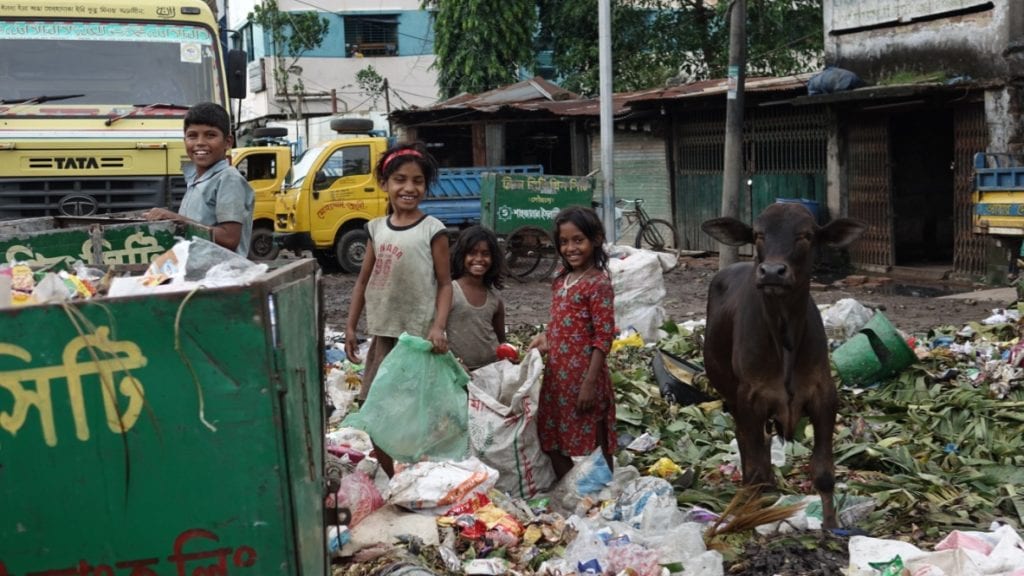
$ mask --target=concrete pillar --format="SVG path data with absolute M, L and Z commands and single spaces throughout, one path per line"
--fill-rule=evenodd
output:
M 829 219 L 845 216 L 848 212 L 847 173 L 845 126 L 845 119 L 833 110 L 829 110 L 826 158 L 826 211 Z
M 491 166 L 499 166 L 505 164 L 505 125 L 502 123 L 487 123 L 485 129 L 486 165 Z
M 1005 86 L 985 91 L 985 112 L 989 135 L 988 151 L 996 153 L 1009 153 L 1024 154 L 1024 92 L 1019 86 Z

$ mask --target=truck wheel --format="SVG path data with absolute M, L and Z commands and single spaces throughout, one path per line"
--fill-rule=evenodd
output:
M 275 244 L 273 236 L 273 230 L 264 226 L 259 226 L 252 229 L 250 244 L 249 257 L 254 260 L 272 260 L 276 258 L 279 252 L 279 247 Z
M 339 265 L 344 272 L 351 273 L 358 273 L 361 267 L 366 254 L 369 237 L 365 230 L 359 229 L 353 229 L 341 235 L 336 242 L 335 247 L 336 258 Z
M 524 281 L 532 274 L 542 279 L 550 279 L 550 275 L 559 262 L 558 253 L 547 231 L 535 226 L 523 226 L 509 234 L 504 243 L 506 267 L 509 274 L 519 280 Z
M 287 128 L 279 127 L 261 127 L 253 130 L 252 134 L 254 138 L 280 138 L 289 136 Z
M 329 125 L 331 130 L 339 133 L 350 134 L 363 134 L 371 132 L 374 128 L 374 123 L 371 119 L 357 118 L 336 118 L 331 120 Z

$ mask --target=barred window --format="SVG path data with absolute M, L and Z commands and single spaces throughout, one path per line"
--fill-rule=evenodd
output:
M 393 15 L 375 15 L 373 16 L 347 16 L 344 21 L 345 31 L 346 52 L 349 57 L 370 56 L 398 56 L 398 17 Z

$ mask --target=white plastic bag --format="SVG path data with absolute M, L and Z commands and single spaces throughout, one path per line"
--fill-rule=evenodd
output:
M 662 532 L 682 523 L 684 516 L 678 508 L 674 489 L 665 479 L 645 475 L 627 484 L 617 498 L 614 505 L 603 508 L 602 515 L 605 519 L 625 522 L 634 528 L 645 531 Z
M 473 372 L 468 386 L 469 406 L 469 432 L 471 453 L 496 470 L 500 473 L 496 488 L 519 498 L 530 498 L 549 487 L 556 480 L 549 458 L 541 449 L 536 424 L 537 406 L 543 374 L 543 362 L 538 350 L 531 350 L 521 364 L 517 365 L 505 360 L 484 366 Z
M 830 339 L 842 341 L 846 340 L 857 334 L 872 317 L 874 312 L 854 299 L 846 298 L 837 301 L 823 310 L 822 315 L 822 320 L 827 334 Z
M 624 259 L 612 258 L 608 262 L 615 298 L 615 317 L 616 325 L 620 330 L 635 329 L 646 342 L 657 341 L 660 336 L 659 331 L 666 318 L 666 313 L 661 304 L 666 292 L 663 280 L 663 263 L 658 253 L 646 250 L 630 250 Z
M 494 486 L 498 479 L 498 472 L 474 457 L 458 462 L 420 462 L 397 472 L 389 483 L 390 502 L 406 509 L 438 515 L 443 515 L 452 507 L 468 499 L 476 494 L 485 494 Z
M 552 489 L 550 494 L 553 504 L 569 512 L 573 512 L 584 497 L 597 495 L 613 481 L 613 475 L 599 446 L 590 455 L 583 457 L 573 457 L 574 466 Z

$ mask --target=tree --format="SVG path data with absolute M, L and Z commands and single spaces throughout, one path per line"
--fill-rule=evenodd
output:
M 384 96 L 387 89 L 386 85 L 386 81 L 375 69 L 371 64 L 365 68 L 358 71 L 356 75 L 356 82 L 362 93 L 366 95 L 370 99 L 372 108 L 376 109 L 380 98 Z
M 290 118 L 297 119 L 302 117 L 301 98 L 306 90 L 299 70 L 293 77 L 299 61 L 305 53 L 320 46 L 329 28 L 329 21 L 314 12 L 292 12 L 279 10 L 277 0 L 263 0 L 246 16 L 249 22 L 260 26 L 270 38 L 273 61 L 272 72 L 277 88 L 285 98 Z
M 536 0 L 503 0 L 499 2 L 488 0 L 424 0 L 424 7 L 433 10 L 436 61 L 434 65 L 438 72 L 438 84 L 443 97 L 448 98 L 463 92 L 479 93 L 518 81 L 520 68 L 532 71 L 534 59 L 534 38 L 536 30 Z
M 661 86 L 673 76 L 687 81 L 725 76 L 728 56 L 727 0 L 613 0 L 613 71 L 615 91 L 631 91 Z M 820 66 L 823 47 L 821 0 L 748 0 L 748 70 L 751 75 L 783 75 L 815 69 Z M 537 48 L 552 50 L 556 75 L 564 88 L 588 95 L 596 94 L 598 85 L 597 22 L 597 0 L 538 0 L 540 29 Z

